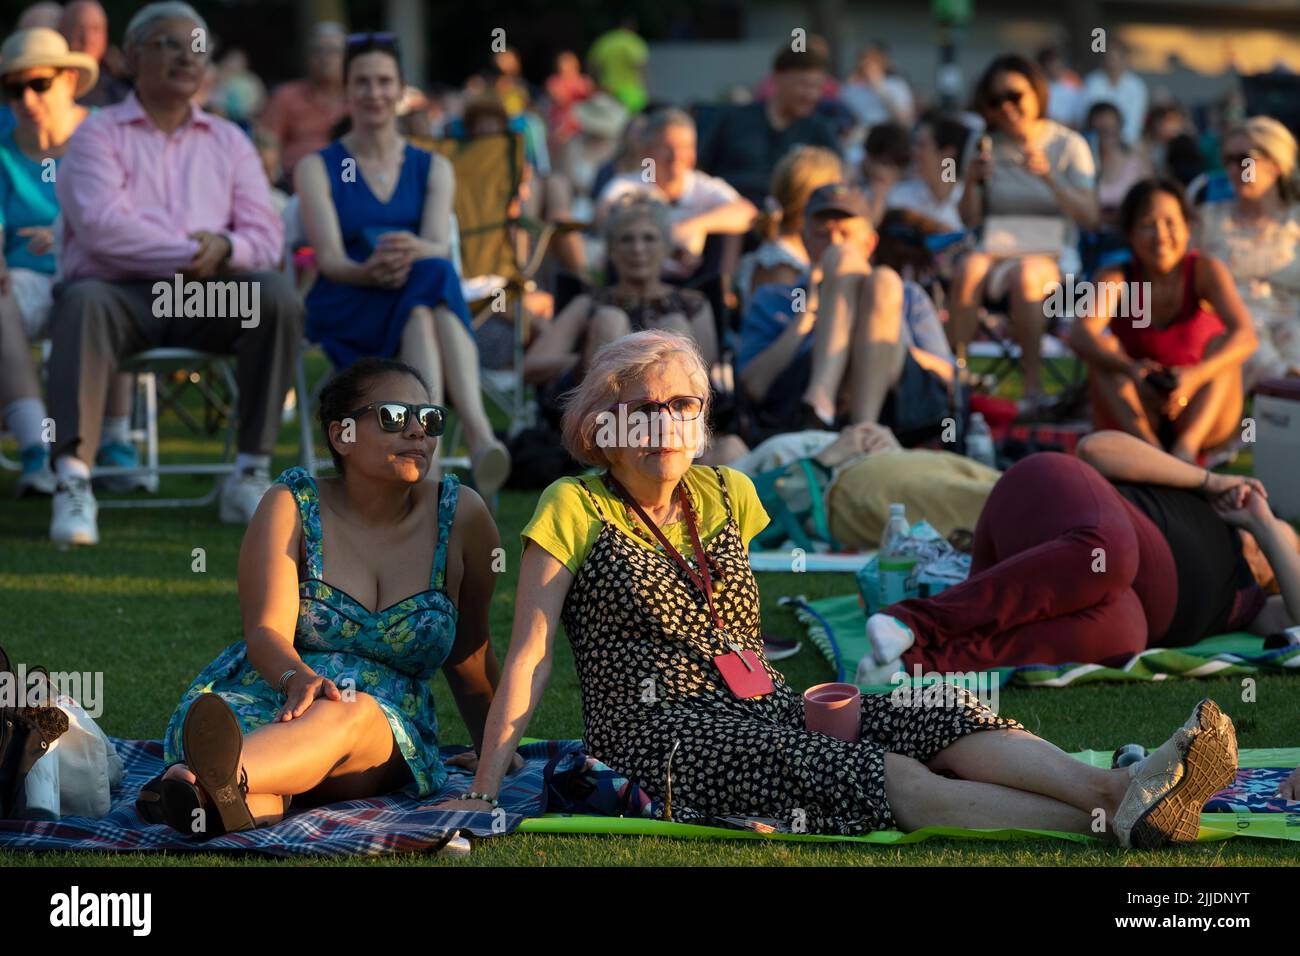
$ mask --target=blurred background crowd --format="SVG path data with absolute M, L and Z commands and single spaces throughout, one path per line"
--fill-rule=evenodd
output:
M 0 213 L 4 225 L 0 413 L 21 457 L 20 493 L 55 493 L 55 539 L 86 539 L 92 468 L 115 490 L 134 488 L 133 382 L 116 371 L 127 356 L 168 343 L 235 353 L 240 366 L 239 455 L 222 497 L 222 518 L 245 521 L 269 481 L 269 451 L 293 377 L 302 337 L 340 368 L 363 356 L 400 356 L 425 372 L 458 413 L 474 477 L 489 494 L 519 471 L 520 429 L 543 436 L 598 347 L 630 331 L 658 326 L 693 336 L 716 385 L 711 459 L 732 462 L 772 435 L 869 423 L 889 427 L 906 446 L 936 441 L 946 420 L 991 424 L 1000 439 L 1018 421 L 1117 427 L 1192 461 L 1232 455 L 1253 389 L 1300 374 L 1300 215 L 1296 174 L 1300 45 L 1287 35 L 1288 13 L 1265 3 L 1249 17 L 1198 2 L 1141 5 L 1092 2 L 1050 11 L 1001 2 L 936 0 L 929 12 L 869 3 L 722 3 L 455 10 L 408 2 L 129 4 L 77 0 L 16 9 L 0 58 Z M 261 275 L 264 317 L 257 347 L 129 322 L 140 281 Z M 509 373 L 535 409 L 494 432 L 481 392 Z M 1019 371 L 1014 400 L 998 401 L 999 378 L 971 368 L 980 353 Z M 1145 291 L 1079 300 L 1084 282 Z M 182 221 L 176 236 L 149 211 L 153 200 Z M 539 488 L 567 466 L 548 460 L 531 476 Z M 509 262 L 481 239 L 499 230 Z M 349 162 L 367 189 L 345 189 Z M 1079 371 L 1057 382 L 1061 356 Z M 48 410 L 61 435 L 41 437 Z

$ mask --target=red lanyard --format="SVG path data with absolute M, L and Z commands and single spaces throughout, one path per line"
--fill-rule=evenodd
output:
M 709 560 L 699 538 L 694 513 L 680 482 L 676 491 L 690 535 L 699 570 L 698 575 L 636 501 L 611 474 L 606 474 L 605 480 L 618 496 L 628 502 L 685 574 L 704 593 L 719 638 L 731 649 L 713 657 L 714 663 L 727 686 L 737 698 L 748 700 L 762 697 L 774 692 L 775 686 L 760 657 L 754 650 L 746 650 L 731 638 L 714 605 Z
M 698 575 L 635 499 L 610 472 L 604 478 L 616 494 L 630 504 L 637 514 L 666 550 L 669 555 L 686 574 L 693 584 L 704 593 L 716 628 L 725 634 L 727 630 L 716 610 L 714 604 L 708 560 L 698 534 L 694 514 L 685 497 L 684 491 L 680 482 L 675 490 L 688 529 L 699 570 Z

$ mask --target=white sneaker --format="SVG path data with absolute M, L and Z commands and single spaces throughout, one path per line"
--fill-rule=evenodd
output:
M 252 468 L 230 474 L 222 485 L 219 502 L 219 515 L 221 522 L 229 524 L 247 524 L 251 519 L 262 497 L 269 488 L 271 483 L 267 473 Z
M 55 544 L 97 544 L 99 539 L 97 525 L 97 505 L 88 480 L 83 478 L 66 478 L 58 480 L 53 496 L 50 538 Z
M 866 631 L 872 647 L 872 656 L 876 665 L 898 660 L 916 641 L 910 629 L 895 617 L 881 613 L 876 613 L 867 618 Z

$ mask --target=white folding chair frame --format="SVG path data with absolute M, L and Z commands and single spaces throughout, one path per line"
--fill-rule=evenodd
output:
M 152 508 L 205 506 L 215 501 L 220 491 L 220 478 L 232 472 L 237 428 L 238 387 L 233 369 L 234 357 L 181 348 L 156 348 L 131 356 L 121 362 L 118 370 L 136 376 L 137 387 L 135 413 L 140 423 L 131 433 L 132 440 L 144 443 L 145 461 L 137 467 L 92 467 L 92 477 L 127 476 L 143 476 L 155 491 L 162 475 L 184 475 L 211 476 L 214 480 L 211 488 L 202 495 L 171 498 L 100 498 L 100 508 Z M 222 463 L 198 463 L 162 464 L 159 459 L 157 372 L 192 368 L 204 366 L 216 369 L 232 395 L 232 410 L 225 428 Z

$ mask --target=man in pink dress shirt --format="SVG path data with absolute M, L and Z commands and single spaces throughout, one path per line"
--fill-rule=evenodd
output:
M 69 142 L 56 183 L 64 224 L 60 283 L 55 291 L 49 385 L 55 433 L 52 455 L 57 481 L 50 537 L 58 543 L 96 543 L 96 506 L 88 478 L 99 438 L 108 383 L 120 360 L 155 347 L 187 347 L 236 356 L 239 393 L 238 452 L 235 471 L 223 484 L 219 505 L 223 522 L 247 522 L 269 483 L 270 457 L 302 330 L 303 306 L 291 283 L 277 269 L 282 256 L 283 234 L 255 148 L 238 127 L 191 105 L 203 75 L 209 38 L 203 19 L 185 3 L 163 2 L 142 7 L 127 27 L 124 50 L 137 87 L 133 96 L 86 119 Z

